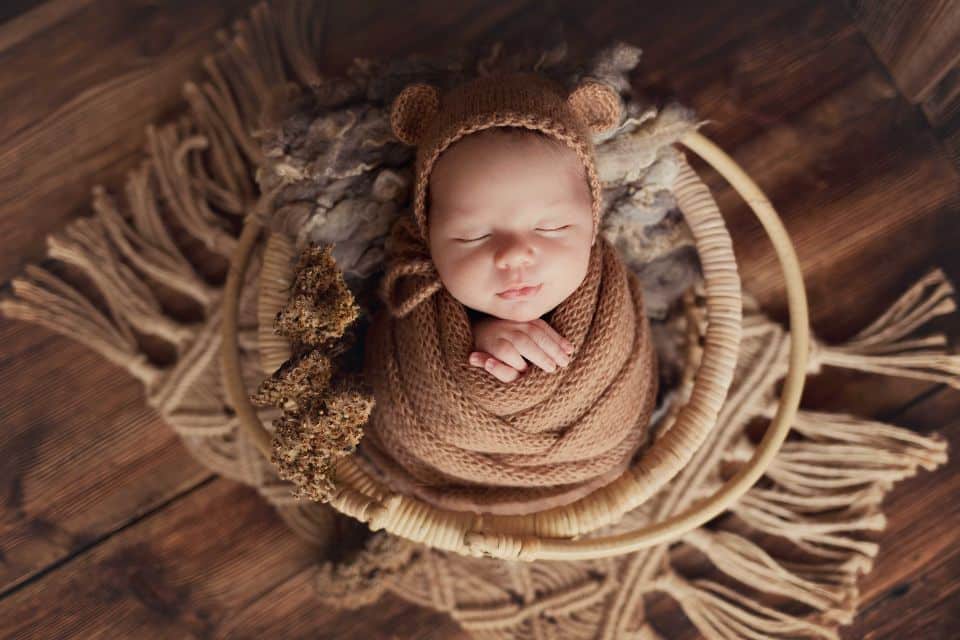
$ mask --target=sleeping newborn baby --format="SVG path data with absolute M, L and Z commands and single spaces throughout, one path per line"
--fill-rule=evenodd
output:
M 502 514 L 520 514 L 568 504 L 620 477 L 646 439 L 657 390 L 657 367 L 639 281 L 599 231 L 602 196 L 590 135 L 620 124 L 620 97 L 612 87 L 586 80 L 570 91 L 540 74 L 516 73 L 475 79 L 442 95 L 438 87 L 423 83 L 408 85 L 393 102 L 390 126 L 401 141 L 417 147 L 411 215 L 401 217 L 391 231 L 380 294 L 385 307 L 373 315 L 364 347 L 364 370 L 376 400 L 358 449 L 358 464 L 392 488 L 446 509 Z
M 466 136 L 446 150 L 435 165 L 429 182 L 429 249 L 440 278 L 449 293 L 472 311 L 474 348 L 469 357 L 470 365 L 483 367 L 502 382 L 513 382 L 531 363 L 550 373 L 568 365 L 575 346 L 551 327 L 543 318 L 580 286 L 588 270 L 592 236 L 591 196 L 583 165 L 575 153 L 564 144 L 541 133 L 514 127 L 497 127 Z

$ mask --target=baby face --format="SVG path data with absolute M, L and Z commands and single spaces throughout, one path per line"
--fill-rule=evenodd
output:
M 534 320 L 551 311 L 579 287 L 586 275 L 590 257 L 593 226 L 590 192 L 582 163 L 570 148 L 556 149 L 532 136 L 510 137 L 501 132 L 487 130 L 460 139 L 440 155 L 430 175 L 427 208 L 430 252 L 441 281 L 453 297 L 469 308 L 500 318 L 520 322 Z

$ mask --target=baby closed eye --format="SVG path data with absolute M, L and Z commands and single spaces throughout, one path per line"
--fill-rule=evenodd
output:
M 456 238 L 457 241 L 465 243 L 477 242 L 486 238 L 490 236 L 490 234 L 486 234 L 475 238 Z M 535 229 L 536 231 L 547 232 L 557 232 L 565 230 L 572 225 L 563 225 L 565 226 L 554 228 L 539 228 Z

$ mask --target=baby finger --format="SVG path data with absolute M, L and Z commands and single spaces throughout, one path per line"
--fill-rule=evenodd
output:
M 560 366 L 567 366 L 571 360 L 559 342 L 553 336 L 555 332 L 549 333 L 535 325 L 529 325 L 526 329 L 527 334 Z
M 541 318 L 538 318 L 530 323 L 539 327 L 553 336 L 556 341 L 562 348 L 566 354 L 571 354 L 575 348 L 572 342 L 563 337 L 560 333 L 555 330 L 551 325 Z
M 550 372 L 554 372 L 557 368 L 557 364 L 551 356 L 545 351 L 526 333 L 522 331 L 518 331 L 511 335 L 511 339 L 514 345 L 520 352 L 523 356 L 544 370 Z
M 490 354 L 505 364 L 519 371 L 523 371 L 527 369 L 527 363 L 520 352 L 512 342 L 508 338 L 500 337 L 490 348 Z
M 492 357 L 486 361 L 485 369 L 501 381 L 507 383 L 513 382 L 520 375 L 518 371 L 512 367 Z

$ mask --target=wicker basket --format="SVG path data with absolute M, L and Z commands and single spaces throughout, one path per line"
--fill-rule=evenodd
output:
M 790 317 L 791 341 L 790 364 L 777 411 L 752 459 L 714 494 L 682 512 L 657 523 L 620 535 L 581 537 L 585 534 L 617 521 L 665 486 L 685 465 L 715 425 L 733 377 L 741 335 L 741 286 L 730 237 L 709 189 L 685 162 L 674 189 L 677 202 L 694 236 L 703 269 L 707 320 L 702 356 L 687 403 L 680 410 L 671 426 L 616 480 L 571 504 L 529 514 L 508 516 L 443 510 L 411 496 L 398 494 L 365 473 L 350 456 L 339 459 L 336 471 L 337 492 L 330 501 L 332 508 L 368 524 L 372 530 L 382 529 L 416 542 L 466 555 L 528 560 L 578 560 L 617 555 L 673 540 L 718 515 L 755 483 L 769 465 L 786 436 L 798 408 L 804 383 L 809 343 L 808 311 L 802 277 L 794 250 L 776 212 L 757 186 L 729 156 L 698 132 L 690 132 L 680 142 L 715 168 L 750 205 L 772 242 L 784 274 Z M 251 404 L 240 376 L 236 319 L 240 289 L 252 250 L 263 228 L 257 217 L 249 216 L 231 262 L 225 290 L 222 344 L 222 363 L 226 389 L 241 422 L 266 457 L 270 457 L 271 439 Z M 289 240 L 275 233 L 269 238 L 264 261 L 264 278 L 291 262 L 293 247 Z

